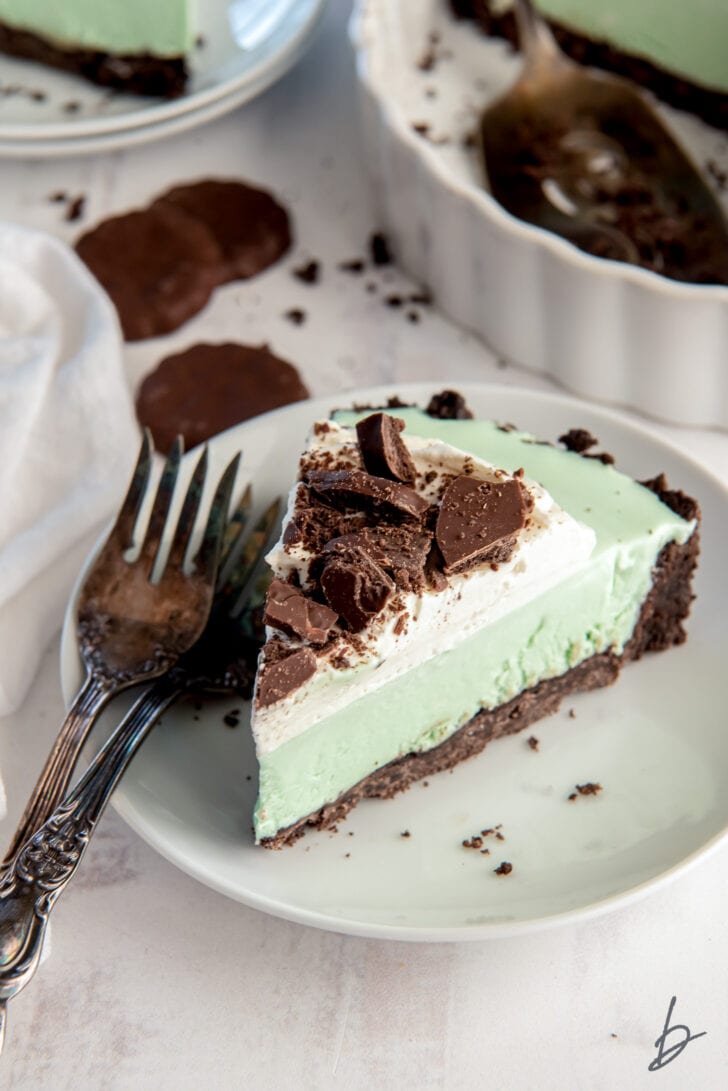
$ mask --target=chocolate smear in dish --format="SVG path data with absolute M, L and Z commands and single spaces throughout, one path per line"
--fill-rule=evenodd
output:
M 173 188 L 153 202 L 151 209 L 161 205 L 179 209 L 205 226 L 217 243 L 222 253 L 219 269 L 220 282 L 249 278 L 262 272 L 282 257 L 291 246 L 291 229 L 287 212 L 269 192 L 237 181 L 229 180 L 207 179 Z
M 142 383 L 137 393 L 136 408 L 140 423 L 150 428 L 158 451 L 168 450 L 176 434 L 182 434 L 187 449 L 240 422 L 272 409 L 306 399 L 309 393 L 294 365 L 274 355 L 266 345 L 250 346 L 233 343 L 211 344 L 199 343 L 183 352 L 167 356 Z
M 223 254 L 218 243 L 206 227 L 183 211 L 168 205 L 159 204 L 151 208 L 109 218 L 81 237 L 76 244 L 76 251 L 110 296 L 118 312 L 125 340 L 132 341 L 158 336 L 175 330 L 205 306 L 219 280 Z
M 359 509 L 374 513 L 384 518 L 422 520 L 429 507 L 428 503 L 408 486 L 357 470 L 310 471 L 306 477 L 306 483 L 320 496 L 337 506 Z
M 482 481 L 463 475 L 455 478 L 446 488 L 438 515 L 435 536 L 444 560 L 444 571 L 446 575 L 465 571 L 481 563 L 500 563 L 509 559 L 515 545 L 515 536 L 524 526 L 526 515 L 526 499 L 520 483 L 513 479 L 497 482 Z
M 414 484 L 416 477 L 416 468 L 400 435 L 404 428 L 404 420 L 384 413 L 375 413 L 358 422 L 356 428 L 358 442 L 363 461 L 367 471 L 371 474 L 410 485 Z
M 315 646 L 325 644 L 331 629 L 338 619 L 335 612 L 305 595 L 297 588 L 279 579 L 275 579 L 271 582 L 267 595 L 264 617 L 264 623 L 288 634 L 308 641 Z

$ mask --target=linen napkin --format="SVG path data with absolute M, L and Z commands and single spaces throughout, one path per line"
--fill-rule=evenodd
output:
M 120 503 L 138 449 L 138 432 L 122 359 L 122 343 L 115 311 L 102 289 L 71 250 L 49 235 L 0 222 L 0 716 L 20 705 L 36 672 L 41 655 L 61 623 L 64 607 L 83 560 L 99 531 Z

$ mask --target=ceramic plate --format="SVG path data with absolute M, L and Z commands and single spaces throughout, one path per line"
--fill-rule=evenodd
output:
M 151 735 L 116 793 L 115 806 L 128 823 L 164 856 L 203 883 L 250 906 L 303 923 L 352 934 L 412 940 L 464 940 L 528 931 L 600 913 L 632 900 L 679 873 L 717 844 L 728 827 L 728 735 L 725 730 L 728 587 L 724 577 L 724 544 L 728 536 L 728 493 L 715 478 L 676 449 L 620 415 L 556 394 L 478 384 L 460 384 L 475 414 L 510 421 L 550 439 L 575 426 L 588 428 L 625 471 L 642 479 L 660 472 L 699 500 L 704 512 L 703 549 L 688 643 L 627 667 L 615 687 L 567 700 L 561 712 L 534 726 L 540 749 L 532 751 L 524 734 L 495 742 L 481 755 L 390 801 L 364 801 L 335 832 L 311 833 L 281 853 L 254 848 L 250 819 L 256 793 L 256 764 L 247 726 L 247 710 L 236 700 L 175 707 Z M 244 477 L 255 482 L 259 507 L 291 486 L 301 446 L 312 421 L 347 402 L 382 404 L 393 394 L 425 405 L 434 387 L 404 384 L 301 403 L 250 421 L 214 439 L 212 448 L 218 467 L 239 447 L 244 451 Z M 72 622 L 72 599 L 62 641 L 62 681 L 67 701 L 81 679 Z M 489 838 L 490 856 L 462 848 L 462 841 L 484 828 L 501 826 L 503 841 Z M 599 781 L 604 789 L 598 796 L 566 800 L 576 783 Z M 512 874 L 501 878 L 492 871 L 503 859 L 513 863 Z M 239 727 L 225 726 L 224 715 L 240 709 Z
M 0 148 L 16 146 L 15 155 L 33 154 L 33 146 L 69 141 L 70 154 L 76 154 L 79 144 L 115 134 L 115 146 L 136 141 L 138 131 L 154 125 L 157 135 L 162 135 L 185 115 L 193 115 L 200 121 L 209 119 L 212 104 L 219 104 L 218 114 L 254 97 L 278 78 L 297 60 L 325 6 L 326 0 L 276 0 L 263 11 L 258 29 L 254 23 L 246 31 L 250 45 L 244 49 L 236 38 L 236 26 L 245 12 L 245 0 L 207 0 L 198 6 L 197 33 L 200 44 L 194 47 L 189 58 L 191 74 L 187 92 L 178 98 L 163 100 L 126 95 L 100 88 L 80 78 L 35 64 L 0 55 L 0 89 L 15 88 L 14 93 L 0 94 Z

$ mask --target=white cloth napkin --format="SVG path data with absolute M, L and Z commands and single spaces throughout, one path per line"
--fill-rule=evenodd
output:
M 139 435 L 122 360 L 122 343 L 115 310 L 98 284 L 70 248 L 42 233 L 0 222 L 0 716 L 19 706 L 35 674 L 41 654 L 61 623 L 64 607 L 85 555 L 102 525 L 118 506 L 136 455 Z

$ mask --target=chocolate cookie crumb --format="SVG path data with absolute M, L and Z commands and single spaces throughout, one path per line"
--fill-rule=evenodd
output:
M 305 323 L 307 316 L 306 311 L 300 308 L 292 308 L 284 312 L 284 317 L 294 325 L 299 326 Z
M 411 837 L 411 834 L 409 830 L 405 830 L 400 833 L 400 837 L 403 838 L 407 839 Z
M 293 269 L 292 274 L 300 281 L 306 284 L 311 285 L 318 284 L 320 277 L 320 263 L 316 260 L 311 260 L 301 266 Z
M 393 260 L 388 238 L 383 232 L 375 232 L 370 236 L 369 247 L 372 263 L 377 266 L 385 266 L 391 264 Z
M 86 199 L 86 195 L 78 195 L 71 201 L 66 210 L 64 218 L 66 222 L 76 222 L 82 217 L 85 209 Z
M 506 876 L 510 874 L 513 870 L 513 866 L 510 862 L 506 861 L 502 861 L 498 867 L 494 869 L 494 874 Z
M 240 714 L 239 710 L 233 710 L 223 716 L 223 722 L 227 727 L 232 728 L 239 726 L 240 720 Z
M 576 719 L 576 714 L 574 709 L 570 708 L 568 712 L 568 716 L 571 720 Z
M 534 751 L 538 751 L 539 747 L 539 742 L 538 737 L 532 736 L 527 739 L 529 748 Z
M 356 275 L 361 274 L 365 270 L 366 264 L 364 260 L 358 258 L 345 261 L 339 262 L 337 268 L 341 271 Z
M 579 795 L 584 796 L 594 796 L 603 790 L 600 783 L 596 782 L 589 782 L 580 785 L 576 785 L 576 791 L 571 793 L 568 797 L 568 800 L 575 800 Z

